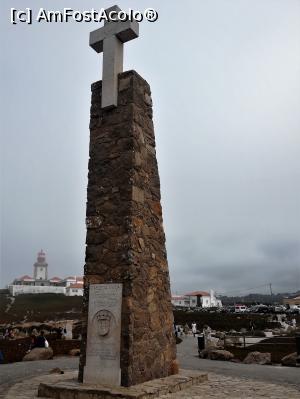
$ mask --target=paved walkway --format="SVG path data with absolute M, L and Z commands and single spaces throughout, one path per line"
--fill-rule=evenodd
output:
M 299 390 L 289 387 L 273 384 L 267 384 L 263 382 L 258 382 L 254 380 L 227 377 L 215 374 L 209 374 L 209 381 L 196 385 L 185 390 L 170 394 L 161 396 L 162 399 L 222 399 L 226 398 L 235 399 L 257 399 L 261 398 L 276 399 L 281 399 L 285 398 L 292 399 L 299 399 L 300 395 Z M 7 393 L 3 397 L 6 399 L 32 399 L 37 398 L 37 389 L 40 382 L 52 383 L 76 377 L 77 371 L 67 372 L 63 375 L 49 375 L 36 377 L 23 382 L 20 382 L 11 387 Z
M 286 385 L 300 389 L 300 368 L 290 367 L 259 365 L 234 363 L 225 361 L 215 361 L 204 359 L 200 359 L 198 356 L 197 339 L 190 337 L 185 337 L 180 345 L 177 345 L 177 351 L 179 363 L 181 368 L 192 369 L 220 374 L 229 377 L 246 378 L 271 383 Z
M 186 337 L 178 347 L 178 357 L 181 368 L 201 370 L 209 372 L 209 381 L 193 387 L 187 390 L 162 397 L 162 398 L 187 399 L 222 399 L 226 398 L 235 399 L 255 399 L 264 397 L 270 399 L 300 399 L 300 368 L 295 368 L 251 365 L 247 365 L 201 359 L 197 355 L 197 341 L 192 337 Z M 0 365 L 0 399 L 34 399 L 39 382 L 52 382 L 76 376 L 78 365 L 78 358 L 60 357 L 53 360 Z M 53 367 L 59 367 L 67 372 L 63 375 L 46 375 Z

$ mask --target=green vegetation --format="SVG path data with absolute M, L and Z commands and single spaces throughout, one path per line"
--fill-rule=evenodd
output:
M 81 317 L 82 297 L 70 297 L 60 294 L 29 294 L 16 296 L 8 312 L 6 311 L 11 299 L 4 294 L 0 294 L 0 324 L 15 322 L 30 321 L 45 322 L 51 320 L 57 320 L 71 318 L 76 319 Z

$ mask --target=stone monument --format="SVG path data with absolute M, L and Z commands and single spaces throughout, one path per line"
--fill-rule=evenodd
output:
M 103 80 L 92 84 L 92 93 L 90 123 L 90 152 L 87 197 L 86 225 L 87 229 L 86 244 L 86 261 L 84 275 L 83 319 L 82 341 L 78 381 L 72 379 L 54 384 L 40 383 L 37 396 L 59 399 L 106 399 L 110 398 L 137 399 L 155 398 L 207 380 L 207 374 L 193 371 L 182 370 L 177 374 L 176 352 L 168 268 L 160 200 L 160 185 L 156 158 L 150 87 L 146 81 L 134 71 L 122 72 L 123 43 L 138 36 L 138 24 L 133 22 L 111 21 L 90 35 L 90 45 L 98 52 L 104 51 Z M 116 5 L 106 11 L 120 10 Z
M 172 374 L 173 363 L 176 357 L 168 266 L 160 200 L 160 185 L 156 157 L 150 88 L 147 82 L 134 71 L 122 72 L 123 43 L 138 36 L 138 22 L 109 21 L 101 28 L 90 34 L 90 46 L 98 52 L 103 52 L 103 80 L 92 84 L 92 93 L 90 127 L 90 152 L 87 197 L 86 228 L 87 226 L 84 307 L 85 327 L 83 331 L 80 363 L 79 380 L 85 382 L 129 386 Z M 99 332 L 106 323 L 110 325 L 110 332 L 104 335 Z M 112 10 L 121 10 L 116 6 L 107 10 L 107 14 Z

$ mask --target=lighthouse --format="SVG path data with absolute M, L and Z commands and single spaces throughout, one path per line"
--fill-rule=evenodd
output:
M 37 256 L 37 260 L 34 264 L 34 278 L 37 282 L 38 284 L 39 280 L 41 283 L 47 280 L 48 280 L 48 265 L 46 261 L 46 256 L 45 252 L 41 249 Z

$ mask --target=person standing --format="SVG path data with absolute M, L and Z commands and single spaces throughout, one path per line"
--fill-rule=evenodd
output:
M 44 332 L 43 329 L 40 333 L 40 335 L 36 338 L 35 347 L 41 348 L 45 348 L 46 346 L 45 344 L 46 340 L 44 336 Z
M 195 322 L 195 320 L 192 324 L 192 331 L 194 338 L 196 336 L 197 330 L 197 326 Z

